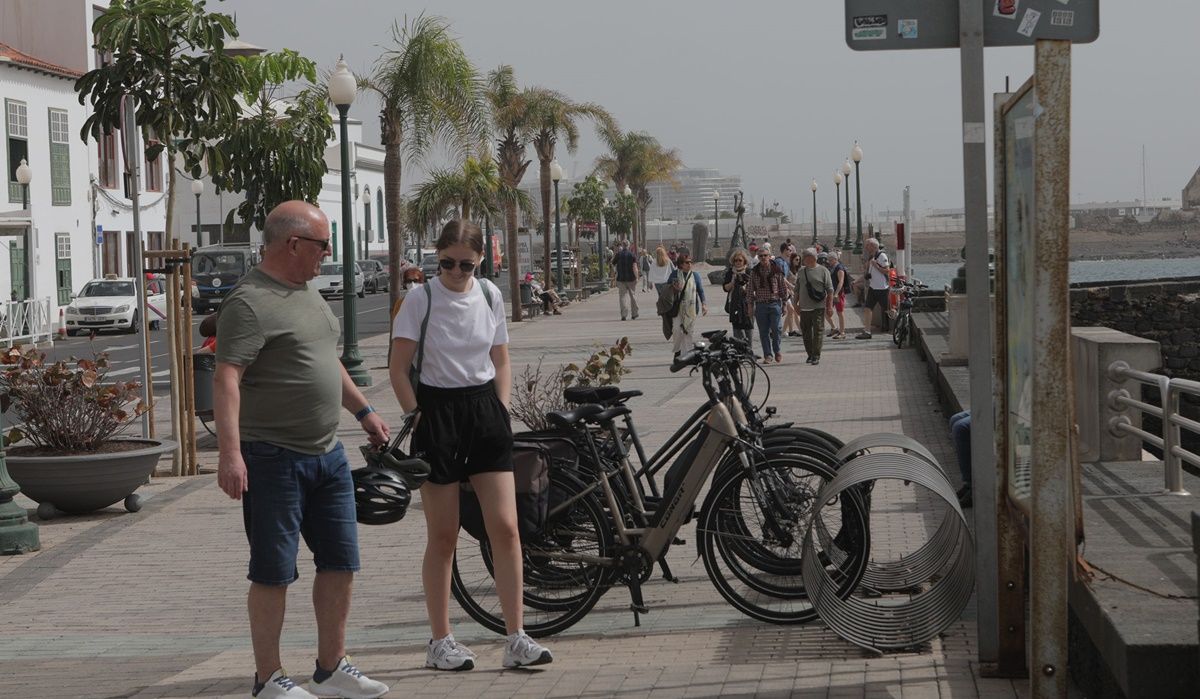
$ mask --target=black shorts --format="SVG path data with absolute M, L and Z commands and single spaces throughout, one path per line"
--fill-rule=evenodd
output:
M 877 305 L 884 314 L 889 310 L 889 289 L 868 289 L 866 297 L 865 306 L 869 310 Z
M 415 454 L 423 453 L 431 468 L 430 483 L 441 484 L 467 482 L 471 475 L 488 472 L 511 472 L 513 468 L 512 453 L 513 438 L 508 411 L 497 397 L 494 381 L 483 385 L 459 388 L 438 388 L 422 384 L 418 386 L 417 399 L 420 415 L 413 437 L 412 450 Z

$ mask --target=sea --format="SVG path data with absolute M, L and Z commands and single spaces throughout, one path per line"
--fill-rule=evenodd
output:
M 1093 282 L 1155 279 L 1160 278 L 1176 278 L 1200 276 L 1200 257 L 1182 258 L 1161 258 L 1094 260 L 1079 260 L 1070 262 L 1070 282 Z M 918 263 L 908 272 L 911 276 L 926 284 L 932 289 L 941 289 L 955 277 L 962 263 Z

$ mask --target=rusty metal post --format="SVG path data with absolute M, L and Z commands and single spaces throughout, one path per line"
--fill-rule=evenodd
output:
M 1073 409 L 1070 358 L 1070 322 L 1068 293 L 1071 51 L 1070 42 L 1038 40 L 1035 50 L 1035 79 L 1037 103 L 1042 111 L 1034 113 L 1035 225 L 1034 266 L 1034 356 L 1032 400 L 1030 561 L 1031 695 L 1036 698 L 1067 697 L 1068 584 L 1075 552 L 1072 482 Z
M 180 376 L 180 364 L 178 360 L 178 334 L 180 323 L 178 286 L 179 282 L 178 272 L 173 268 L 166 277 L 167 285 L 167 299 L 169 382 L 171 413 L 171 431 L 178 446 L 172 454 L 172 474 L 176 476 L 186 475 L 186 467 L 183 457 L 183 448 L 184 438 L 180 416 L 181 390 L 178 380 Z M 176 247 L 173 239 L 168 246 L 168 251 L 173 253 Z
M 190 299 L 190 292 L 192 280 L 190 258 L 190 252 L 184 244 L 183 255 L 183 280 L 181 304 L 181 310 L 184 319 L 185 353 L 185 380 L 187 384 L 189 398 L 186 404 L 186 422 L 188 434 L 188 444 L 189 460 L 191 464 L 191 475 L 198 475 L 198 458 L 196 446 L 194 364 L 191 348 L 191 336 L 193 321 L 192 305 Z

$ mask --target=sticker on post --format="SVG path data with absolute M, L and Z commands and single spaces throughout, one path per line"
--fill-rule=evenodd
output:
M 963 122 L 963 142 L 967 144 L 979 144 L 986 143 L 986 125 L 982 122 Z
M 1017 30 L 1019 34 L 1028 37 L 1032 36 L 1040 18 L 1041 12 L 1031 8 L 1026 10 L 1024 17 L 1023 17 Z
M 853 17 L 851 36 L 852 40 L 882 40 L 887 38 L 887 15 L 866 15 Z
M 918 19 L 899 19 L 897 33 L 899 38 L 904 39 L 918 39 Z
M 1051 26 L 1068 27 L 1073 27 L 1075 12 L 1070 10 L 1052 10 L 1050 22 Z
M 1017 15 L 1019 4 L 1019 0 L 995 0 L 994 11 L 994 16 L 1001 17 L 1006 19 L 1015 20 Z

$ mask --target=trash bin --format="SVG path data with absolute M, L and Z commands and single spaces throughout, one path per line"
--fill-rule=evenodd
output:
M 196 413 L 213 413 L 214 404 L 214 383 L 216 363 L 215 354 L 193 354 L 192 358 L 193 362 L 194 405 Z
M 527 306 L 533 303 L 532 289 L 530 285 L 526 283 L 520 283 L 519 290 L 520 302 L 522 306 Z

